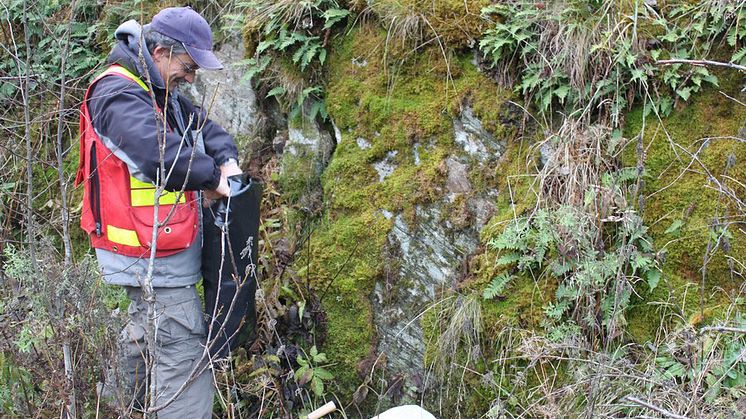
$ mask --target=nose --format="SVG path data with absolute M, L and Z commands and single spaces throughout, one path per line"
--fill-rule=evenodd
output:
M 193 83 L 195 79 L 196 73 L 187 73 L 184 78 L 187 82 L 191 84 Z

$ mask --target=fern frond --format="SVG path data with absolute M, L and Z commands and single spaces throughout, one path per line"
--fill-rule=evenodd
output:
M 484 299 L 491 299 L 496 297 L 500 295 L 503 291 L 506 286 L 512 279 L 512 275 L 504 271 L 503 273 L 494 278 L 486 288 L 483 292 Z

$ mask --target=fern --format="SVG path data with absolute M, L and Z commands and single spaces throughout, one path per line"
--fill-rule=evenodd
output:
M 746 46 L 735 52 L 729 61 L 740 65 L 746 65 Z
M 512 276 L 506 272 L 503 273 L 494 278 L 487 287 L 483 290 L 483 299 L 492 299 L 502 294 L 503 291 L 508 284 L 512 280 Z

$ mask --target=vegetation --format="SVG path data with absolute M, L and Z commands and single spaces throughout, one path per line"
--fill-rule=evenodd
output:
M 657 62 L 668 59 L 713 60 L 746 66 L 746 7 L 742 1 L 561 0 L 556 1 L 414 0 L 198 1 L 193 5 L 220 19 L 227 29 L 216 38 L 227 41 L 240 28 L 247 52 L 241 65 L 274 125 L 263 134 L 262 167 L 255 174 L 266 181 L 259 268 L 264 280 L 258 295 L 259 339 L 237 353 L 231 368 L 216 373 L 219 393 L 215 410 L 225 417 L 264 417 L 303 414 L 334 398 L 349 416 L 366 416 L 403 400 L 421 402 L 442 417 L 585 416 L 677 415 L 691 417 L 741 416 L 746 395 L 744 268 L 746 214 L 743 76 L 737 70 Z M 76 110 L 84 88 L 108 49 L 108 39 L 119 21 L 134 17 L 144 21 L 164 4 L 139 0 L 37 4 L 16 0 L 2 8 L 0 95 L 2 129 L 8 139 L 0 148 L 3 171 L 0 188 L 3 273 L 0 279 L 0 413 L 11 416 L 112 413 L 98 404 L 95 388 L 104 364 L 111 362 L 127 299 L 98 280 L 85 238 L 73 227 L 81 194 L 68 186 L 76 160 Z M 450 281 L 436 286 L 433 303 L 410 308 L 420 313 L 405 321 L 422 332 L 422 382 L 389 373 L 376 298 L 395 298 L 400 291 L 423 292 L 424 286 L 401 274 L 401 246 L 392 238 L 404 224 L 414 231 L 433 207 L 449 232 L 474 234 L 479 242 Z M 337 139 L 331 160 L 311 168 L 305 156 L 267 152 L 289 127 L 328 130 Z M 501 149 L 481 162 L 467 156 L 455 138 L 456 124 L 470 111 Z M 470 191 L 448 195 L 449 157 L 463 162 Z M 486 197 L 494 207 L 485 226 L 477 228 L 469 200 Z M 380 174 L 374 167 L 384 161 L 394 169 Z

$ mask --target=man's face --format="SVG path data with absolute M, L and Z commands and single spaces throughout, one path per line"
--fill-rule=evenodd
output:
M 157 46 L 153 53 L 154 62 L 169 90 L 175 90 L 177 87 L 185 82 L 189 83 L 193 83 L 198 67 L 188 54 L 172 54 L 170 49 L 159 46 Z

